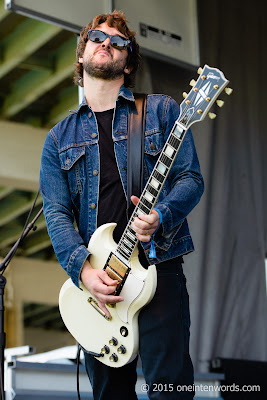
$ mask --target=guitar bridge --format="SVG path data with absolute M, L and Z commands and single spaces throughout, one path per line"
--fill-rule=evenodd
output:
M 111 253 L 104 268 L 110 278 L 118 281 L 117 288 L 114 293 L 114 295 L 119 295 L 119 294 L 128 275 L 131 269 L 127 266 L 113 254 Z

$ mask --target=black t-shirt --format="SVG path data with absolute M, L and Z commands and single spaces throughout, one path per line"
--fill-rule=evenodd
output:
M 114 240 L 118 243 L 127 224 L 127 217 L 126 213 L 127 207 L 127 203 L 119 173 L 114 150 L 114 145 L 112 137 L 112 124 L 114 109 L 101 112 L 95 112 L 98 124 L 99 138 L 100 164 L 100 177 L 99 194 L 98 209 L 97 226 L 110 222 L 116 222 L 117 226 L 114 231 Z
M 99 137 L 100 167 L 100 178 L 99 191 L 98 208 L 97 225 L 98 227 L 105 223 L 116 222 L 117 224 L 113 234 L 115 242 L 118 243 L 124 231 L 127 224 L 127 202 L 120 177 L 114 150 L 114 145 L 112 137 L 112 125 L 114 109 L 101 112 L 95 112 L 98 125 Z M 144 267 L 147 268 L 149 264 L 147 260 L 142 247 L 139 242 L 139 260 Z

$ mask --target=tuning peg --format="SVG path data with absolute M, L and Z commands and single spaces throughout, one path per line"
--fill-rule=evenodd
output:
M 220 100 L 216 100 L 217 105 L 221 108 L 224 104 L 224 101 Z
M 232 95 L 230 94 L 234 91 L 233 90 L 232 88 L 225 88 L 225 91 L 227 95 Z
M 197 71 L 198 74 L 200 75 L 202 72 L 203 70 L 200 66 Z
M 210 113 L 212 112 L 208 113 L 210 119 L 215 119 L 216 118 L 216 114 L 214 113 Z
M 183 92 L 183 97 L 186 98 L 188 94 L 185 92 Z
M 193 86 L 197 83 L 196 82 L 193 78 L 190 82 L 190 86 L 194 87 Z

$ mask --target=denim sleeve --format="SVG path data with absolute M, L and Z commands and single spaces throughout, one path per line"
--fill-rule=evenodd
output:
M 189 129 L 186 134 L 177 156 L 167 178 L 170 191 L 163 200 L 156 204 L 156 208 L 162 213 L 162 222 L 161 229 L 155 234 L 155 243 L 159 245 L 162 239 L 170 239 L 175 235 L 187 216 L 200 200 L 204 190 L 204 184 L 195 147 L 191 130 Z M 168 103 L 164 110 L 163 121 L 165 140 L 166 141 L 173 126 L 179 114 L 179 105 L 170 97 Z
M 40 192 L 43 198 L 43 209 L 47 225 L 48 233 L 50 237 L 57 257 L 60 264 L 71 278 L 74 284 L 79 287 L 79 275 L 85 261 L 88 257 L 89 253 L 81 237 L 74 227 L 74 216 L 72 210 L 71 198 L 68 185 L 67 172 L 61 169 L 60 164 L 56 137 L 53 131 L 50 131 L 47 137 L 44 145 L 41 159 L 40 180 Z

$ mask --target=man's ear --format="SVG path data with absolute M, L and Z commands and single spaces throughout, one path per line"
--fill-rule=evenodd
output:
M 130 67 L 126 66 L 124 69 L 124 73 L 126 74 L 130 74 L 133 68 L 134 67 Z

